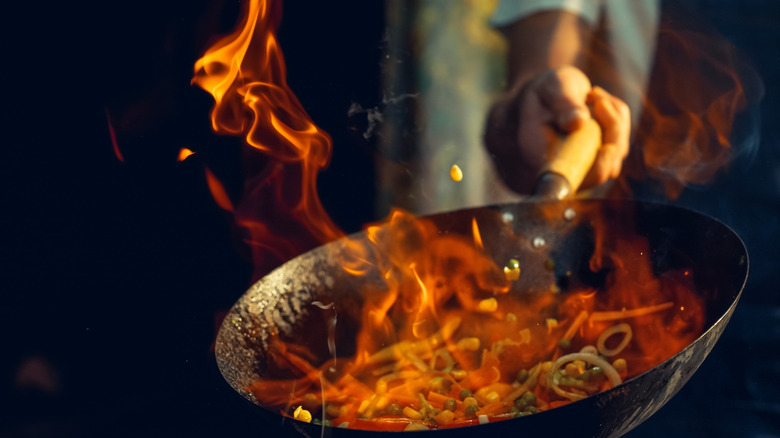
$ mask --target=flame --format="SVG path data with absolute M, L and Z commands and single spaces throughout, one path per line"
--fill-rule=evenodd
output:
M 109 114 L 106 109 L 106 116 L 109 133 L 114 153 L 117 158 L 121 163 L 125 161 L 118 144 L 116 132 L 115 130 Z
M 179 161 L 179 162 L 183 161 L 190 156 L 194 154 L 195 153 L 191 150 L 187 148 L 181 148 L 177 157 L 177 161 Z
M 344 270 L 357 278 L 378 273 L 383 283 L 357 281 L 363 308 L 347 311 L 359 313 L 359 328 L 354 339 L 335 338 L 354 353 L 338 358 L 314 355 L 306 346 L 275 340 L 280 346 L 270 353 L 286 374 L 294 366 L 296 379 L 263 379 L 249 388 L 267 406 L 293 408 L 304 403 L 317 412 L 321 406 L 333 406 L 327 415 L 335 425 L 345 422 L 356 428 L 384 428 L 390 402 L 424 412 L 427 404 L 440 411 L 446 398 L 457 398 L 460 391 L 471 390 L 479 402 L 480 412 L 501 420 L 517 398 L 531 388 L 514 382 L 521 370 L 543 375 L 539 370 L 565 355 L 588 345 L 608 349 L 632 336 L 613 361 L 618 378 L 629 378 L 652 368 L 681 350 L 702 333 L 704 316 L 702 300 L 693 293 L 693 272 L 675 270 L 658 277 L 650 264 L 648 242 L 627 224 L 616 225 L 610 217 L 582 210 L 573 220 L 575 224 L 587 217 L 599 245 L 591 256 L 590 265 L 609 272 L 600 288 L 581 287 L 561 293 L 547 287 L 534 292 L 518 289 L 503 271 L 496 247 L 517 248 L 530 243 L 528 238 L 505 231 L 480 230 L 479 219 L 475 217 L 458 232 L 440 230 L 433 221 L 395 209 L 385 223 L 366 226 L 365 238 L 347 241 Z M 548 409 L 566 402 L 548 388 L 533 383 L 539 409 Z M 470 424 L 462 406 L 450 418 L 419 420 L 440 427 L 439 421 L 454 421 L 456 425 Z M 403 428 L 416 414 L 406 413 L 398 420 Z M 608 329 L 616 333 L 603 340 L 598 340 Z M 576 372 L 583 372 L 583 364 L 575 364 Z M 547 266 L 543 256 L 535 262 Z M 311 345 L 326 344 L 321 338 Z M 549 210 L 542 216 L 553 217 Z
M 678 22 L 676 18 L 666 17 L 661 22 L 657 38 L 656 60 L 649 87 L 643 97 L 641 119 L 634 134 L 636 153 L 627 163 L 629 175 L 635 179 L 650 178 L 659 182 L 669 198 L 675 198 L 690 184 L 708 184 L 740 155 L 754 153 L 750 139 L 735 138 L 734 125 L 738 116 L 760 99 L 762 85 L 760 80 L 741 58 L 732 44 L 708 30 L 701 29 L 699 24 Z
M 662 180 L 670 197 L 676 197 L 687 184 L 706 184 L 733 159 L 735 154 L 731 140 L 733 124 L 736 115 L 748 106 L 745 90 L 737 71 L 733 49 L 723 43 L 718 43 L 697 33 L 662 29 L 659 35 L 659 45 L 662 51 L 656 65 L 657 79 L 651 83 L 644 106 L 643 122 L 637 133 L 643 152 L 643 160 L 650 176 Z
M 520 395 L 532 388 L 542 410 L 566 402 L 543 385 L 542 369 L 563 356 L 565 350 L 597 344 L 600 336 L 618 320 L 631 319 L 633 339 L 614 363 L 616 379 L 634 376 L 670 357 L 698 336 L 703 327 L 702 303 L 693 293 L 693 274 L 674 273 L 657 278 L 649 262 L 647 241 L 604 220 L 595 224 L 595 250 L 588 264 L 593 272 L 608 271 L 605 283 L 597 292 L 590 288 L 557 293 L 553 284 L 539 291 L 518 291 L 502 266 L 508 260 L 495 260 L 495 246 L 524 244 L 522 236 L 501 235 L 498 242 L 480 229 L 477 217 L 463 233 L 442 232 L 433 221 L 395 209 L 384 223 L 365 226 L 365 240 L 348 240 L 343 271 L 358 278 L 377 273 L 381 284 L 365 281 L 359 293 L 362 306 L 339 315 L 339 325 L 349 316 L 354 318 L 353 336 L 337 358 L 332 330 L 316 341 L 328 346 L 327 356 L 317 355 L 317 349 L 290 341 L 273 332 L 268 357 L 268 375 L 283 377 L 262 379 L 249 387 L 265 405 L 289 412 L 294 405 L 326 410 L 333 422 L 378 427 L 370 420 L 396 403 L 414 411 L 405 417 L 441 411 L 447 399 L 456 397 L 460 390 L 472 391 L 485 415 L 504 415 Z M 244 136 L 246 176 L 242 195 L 235 205 L 216 176 L 207 169 L 208 184 L 219 206 L 233 213 L 253 250 L 256 277 L 306 249 L 343 236 L 324 211 L 316 192 L 316 174 L 330 161 L 331 138 L 314 125 L 286 83 L 284 62 L 274 31 L 278 3 L 254 0 L 247 2 L 245 18 L 233 33 L 220 40 L 196 62 L 193 83 L 213 94 L 212 127 L 219 134 Z M 696 145 L 703 141 L 699 135 L 727 118 L 722 115 L 742 106 L 740 99 L 731 95 L 713 106 L 703 107 L 686 118 Z M 676 163 L 676 155 L 653 155 L 655 147 L 649 142 L 643 150 L 648 164 Z M 728 130 L 719 129 L 711 146 L 717 159 L 727 146 Z M 711 176 L 710 172 L 682 173 L 677 181 Z M 462 402 L 453 418 L 462 424 L 468 423 Z M 513 384 L 522 370 L 536 376 Z M 655 120 L 665 120 L 661 112 L 650 111 Z M 612 376 L 601 388 L 616 384 Z
M 219 40 L 195 63 L 192 83 L 212 94 L 216 103 L 211 112 L 212 129 L 219 134 L 243 136 L 246 144 L 244 152 L 245 178 L 243 193 L 234 208 L 213 174 L 207 172 L 209 184 L 220 206 L 234 213 L 236 221 L 246 232 L 246 241 L 251 245 L 255 269 L 254 277 L 258 278 L 275 266 L 310 248 L 344 235 L 327 215 L 316 192 L 316 174 L 329 163 L 331 152 L 331 138 L 313 123 L 286 83 L 284 61 L 275 34 L 275 24 L 279 16 L 281 3 L 262 0 L 250 0 L 246 5 L 244 19 L 233 33 Z
M 234 207 L 223 184 L 219 180 L 207 167 L 205 173 L 208 185 L 212 195 L 217 204 L 223 209 L 230 212 L 234 212 Z

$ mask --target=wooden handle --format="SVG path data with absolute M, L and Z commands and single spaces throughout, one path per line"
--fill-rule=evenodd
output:
M 571 186 L 572 195 L 577 191 L 594 162 L 601 144 L 601 128 L 595 120 L 589 118 L 581 128 L 567 135 L 559 137 L 558 141 L 554 142 L 548 150 L 548 160 L 540 175 L 550 172 L 556 173 L 566 178 Z

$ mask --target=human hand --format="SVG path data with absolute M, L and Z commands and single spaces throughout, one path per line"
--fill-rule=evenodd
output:
M 600 87 L 592 87 L 588 77 L 580 70 L 570 65 L 541 73 L 529 79 L 518 81 L 516 86 L 494 105 L 489 116 L 485 136 L 486 145 L 507 185 L 520 193 L 530 193 L 541 171 L 550 159 L 549 149 L 561 136 L 577 131 L 592 117 L 602 128 L 602 144 L 581 188 L 590 188 L 619 176 L 623 161 L 629 151 L 630 115 L 628 107 L 624 102 Z

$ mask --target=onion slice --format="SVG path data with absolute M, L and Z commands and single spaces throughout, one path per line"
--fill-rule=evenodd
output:
M 600 353 L 607 357 L 611 357 L 620 353 L 629 343 L 632 337 L 632 329 L 630 325 L 626 323 L 621 323 L 608 328 L 602 332 L 597 341 L 597 348 Z M 623 333 L 623 338 L 619 344 L 614 348 L 607 348 L 605 344 L 607 339 L 618 333 Z
M 613 387 L 622 383 L 621 377 L 611 364 L 597 355 L 593 354 L 579 352 L 565 355 L 558 358 L 553 364 L 547 375 L 547 387 L 553 389 L 555 393 L 570 400 L 575 401 L 585 398 L 587 396 L 563 390 L 555 381 L 554 377 L 558 370 L 566 363 L 571 362 L 576 360 L 580 360 L 602 368 L 606 376 L 609 380 Z

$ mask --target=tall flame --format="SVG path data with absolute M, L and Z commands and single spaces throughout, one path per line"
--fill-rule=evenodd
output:
M 244 152 L 245 177 L 244 191 L 234 210 L 236 222 L 247 232 L 247 240 L 252 246 L 256 278 L 281 263 L 312 247 L 344 235 L 327 215 L 316 193 L 316 174 L 329 163 L 331 152 L 331 138 L 313 123 L 286 83 L 284 60 L 275 35 L 275 24 L 280 16 L 281 3 L 262 0 L 252 0 L 247 3 L 244 19 L 233 33 L 219 40 L 195 63 L 193 83 L 212 94 L 216 102 L 210 116 L 215 133 L 243 136 L 247 146 Z M 229 205 L 223 198 L 220 205 Z

